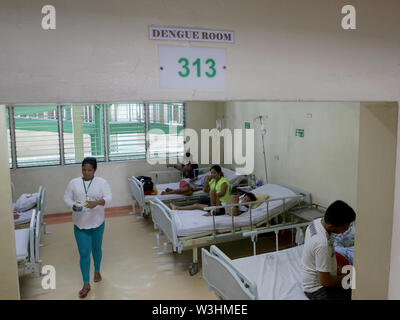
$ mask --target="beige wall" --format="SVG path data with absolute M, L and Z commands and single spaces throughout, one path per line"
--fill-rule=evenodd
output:
M 56 167 L 20 168 L 21 169 L 11 170 L 11 178 L 15 186 L 15 194 L 16 200 L 22 193 L 35 193 L 41 184 L 46 188 L 46 214 L 59 213 L 68 211 L 63 202 L 63 196 L 69 181 L 81 175 L 80 165 L 68 165 L 63 167 Z M 166 170 L 166 165 L 157 165 L 153 166 L 142 160 L 140 161 L 130 161 L 103 163 L 99 163 L 96 175 L 103 177 L 108 181 L 113 192 L 113 198 L 111 206 L 124 206 L 132 204 L 127 183 L 127 177 L 147 174 L 151 171 L 160 170 Z M 186 127 L 199 132 L 201 128 L 206 128 L 210 129 L 215 127 L 218 105 L 218 103 L 206 102 L 200 103 L 186 103 L 185 114 Z M 164 181 L 160 178 L 160 182 Z
M 45 2 L 25 0 L 2 0 L 0 6 L 0 38 L 2 42 L 0 60 L 6 62 L 1 66 L 0 91 L 0 103 L 66 102 L 149 101 L 243 100 L 329 101 L 397 101 L 399 97 L 400 70 L 398 64 L 400 53 L 400 39 L 398 35 L 398 23 L 400 16 L 400 2 L 396 0 L 356 0 L 351 2 L 357 7 L 358 29 L 345 31 L 341 27 L 341 8 L 349 2 L 342 0 L 291 0 L 287 1 L 265 0 L 202 0 L 152 1 L 134 0 L 89 0 L 75 1 L 51 0 L 57 11 L 57 30 L 45 31 L 41 29 L 41 9 Z M 227 86 L 225 90 L 167 90 L 159 88 L 158 44 L 188 46 L 222 47 L 227 49 Z M 148 30 L 149 25 L 191 27 L 235 31 L 235 44 L 193 43 L 166 41 L 149 41 Z
M 356 288 L 353 292 L 353 299 L 386 299 L 388 295 L 392 235 L 395 174 L 396 156 L 398 107 L 396 103 L 361 103 L 360 122 L 360 135 L 357 194 L 357 210 L 356 231 L 355 252 Z
M 246 122 L 250 122 L 252 127 L 255 131 L 255 174 L 265 182 L 265 171 L 259 120 L 254 120 L 262 114 L 267 131 L 265 138 L 265 144 L 267 159 L 268 182 L 292 185 L 311 192 L 315 203 L 325 206 L 338 199 L 345 201 L 354 208 L 356 207 L 357 170 L 358 154 L 359 124 L 360 103 L 298 102 L 231 102 L 226 104 L 225 111 L 226 126 L 230 128 L 244 129 Z M 304 129 L 304 138 L 295 135 L 297 129 Z
M 7 139 L 5 116 L 5 107 L 0 105 L 0 182 L 0 238 L 0 300 L 9 299 L 20 299 L 19 290 L 18 273 L 16 259 L 16 252 L 14 232 L 14 226 L 12 213 L 11 200 L 10 171 L 8 168 L 8 154 Z
M 400 101 L 400 73 L 398 58 L 400 54 L 400 39 L 397 34 L 400 17 L 400 1 L 355 0 L 351 3 L 357 7 L 358 30 L 342 31 L 340 9 L 347 1 L 316 0 L 290 1 L 260 0 L 246 1 L 236 0 L 206 1 L 184 0 L 166 2 L 161 0 L 143 1 L 116 0 L 52 1 L 57 10 L 57 31 L 43 31 L 40 27 L 42 2 L 23 0 L 3 0 L 0 4 L 0 37 L 2 44 L 0 55 L 0 103 L 49 103 L 126 101 L 369 101 Z M 227 90 L 164 90 L 159 88 L 157 44 L 167 44 L 219 47 L 227 48 Z M 221 44 L 148 41 L 148 25 L 193 27 L 235 31 L 235 44 Z M 400 236 L 397 231 L 393 236 L 391 279 L 391 288 L 400 288 L 400 263 L 396 256 L 400 246 Z M 400 189 L 396 188 L 396 205 L 394 230 L 399 230 Z M 400 298 L 399 290 L 393 289 L 389 298 Z M 361 285 L 359 291 L 372 292 L 374 288 Z M 1 207 L 9 207 L 9 200 L 0 201 Z M 360 224 L 357 231 L 374 227 Z M 76 176 L 72 168 L 65 176 Z M 378 242 L 373 249 L 378 250 L 383 243 Z M 130 171 L 121 164 L 124 174 Z

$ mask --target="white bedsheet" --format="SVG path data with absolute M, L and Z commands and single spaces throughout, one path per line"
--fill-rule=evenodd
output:
M 233 263 L 252 280 L 257 284 L 258 295 L 260 300 L 308 300 L 303 291 L 301 279 L 300 267 L 303 245 L 276 252 L 247 257 L 233 260 Z
M 202 210 L 172 210 L 172 214 L 175 224 L 178 236 L 188 236 L 208 232 L 213 230 L 213 218 L 210 216 L 203 216 L 206 212 Z M 292 196 L 297 195 L 292 191 L 282 186 L 273 184 L 267 184 L 253 190 L 253 193 L 267 194 L 270 195 L 270 199 Z M 251 214 L 253 224 L 256 224 L 267 218 L 267 204 L 263 203 L 257 208 L 252 210 Z M 231 229 L 232 225 L 232 217 L 227 214 L 215 217 L 215 221 L 217 230 Z M 241 227 L 250 225 L 250 212 L 248 211 L 234 218 L 235 227 Z M 271 219 L 281 212 L 282 206 L 282 201 L 271 201 L 269 204 L 269 219 Z M 289 206 L 297 202 L 296 198 L 285 202 Z

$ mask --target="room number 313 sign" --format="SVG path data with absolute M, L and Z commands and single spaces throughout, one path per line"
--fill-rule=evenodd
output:
M 205 74 L 206 76 L 211 78 L 216 76 L 217 71 L 216 70 L 216 63 L 214 59 L 208 58 L 205 62 L 206 65 L 208 65 L 209 71 L 206 71 Z M 190 69 L 189 65 L 190 63 L 188 59 L 183 57 L 178 60 L 178 63 L 182 63 L 182 69 L 185 71 L 179 71 L 178 74 L 182 77 L 186 77 L 190 75 Z M 201 67 L 201 60 L 202 59 L 198 58 L 192 64 L 196 69 L 197 73 L 197 77 L 201 77 L 202 76 Z
M 225 89 L 226 83 L 226 48 L 191 47 L 171 46 L 159 45 L 160 81 L 160 88 L 171 89 Z

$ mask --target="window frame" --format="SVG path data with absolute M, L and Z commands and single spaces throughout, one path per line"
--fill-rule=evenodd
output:
M 146 161 L 148 150 L 150 147 L 149 131 L 150 123 L 150 105 L 161 104 L 172 105 L 171 110 L 167 110 L 169 114 L 174 112 L 174 104 L 178 104 L 182 106 L 183 110 L 182 118 L 183 124 L 183 131 L 186 127 L 186 104 L 183 102 L 131 102 L 127 104 L 140 104 L 144 105 L 143 111 L 143 115 L 137 114 L 129 114 L 134 118 L 143 116 L 145 124 L 144 130 L 145 140 L 145 153 L 144 158 L 136 159 L 118 159 L 110 160 L 110 142 L 108 130 L 109 120 L 107 109 L 107 105 L 112 104 L 121 104 L 117 102 L 111 103 L 75 103 L 72 105 L 101 105 L 103 126 L 102 137 L 104 144 L 104 161 L 100 161 L 103 163 L 124 162 L 133 162 Z M 58 132 L 60 164 L 40 165 L 32 165 L 19 167 L 17 161 L 15 127 L 14 104 L 7 104 L 5 105 L 8 116 L 10 133 L 10 144 L 12 164 L 11 170 L 37 168 L 67 166 L 73 166 L 79 163 L 66 163 L 65 158 L 65 150 L 63 132 L 63 119 L 67 112 L 69 111 L 65 108 L 73 104 L 65 103 L 56 104 L 46 103 L 45 103 L 39 105 L 56 105 L 57 107 L 54 116 L 58 116 Z M 24 103 L 23 106 L 30 106 L 34 107 L 39 104 L 34 104 Z M 165 159 L 176 158 L 173 156 L 162 158 L 151 158 L 154 159 Z M 180 117 L 178 111 L 178 121 Z M 185 141 L 183 141 L 183 146 L 184 148 Z

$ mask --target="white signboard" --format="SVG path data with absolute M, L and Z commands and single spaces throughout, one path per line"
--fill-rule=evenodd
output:
M 149 36 L 150 40 L 174 40 L 189 41 L 212 42 L 217 42 L 234 43 L 234 31 L 225 31 L 213 30 L 199 29 L 177 28 L 161 27 L 157 27 L 149 26 Z
M 160 72 L 160 88 L 167 89 L 225 89 L 226 85 L 226 48 L 192 47 L 174 46 L 158 45 Z

